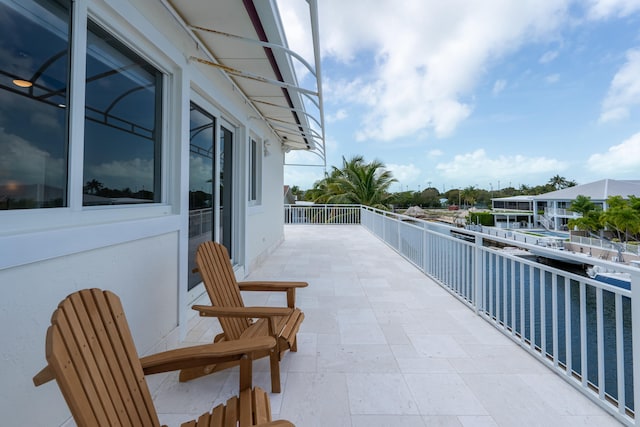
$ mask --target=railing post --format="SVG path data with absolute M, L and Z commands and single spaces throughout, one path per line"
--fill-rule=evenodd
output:
M 631 294 L 632 344 L 633 383 L 634 410 L 635 420 L 638 420 L 638 416 L 640 412 L 640 338 L 640 272 L 633 272 L 631 275 Z
M 425 274 L 429 273 L 428 272 L 428 258 L 430 254 L 427 248 L 428 248 L 428 235 L 426 221 L 423 225 L 422 231 L 423 249 L 422 269 Z
M 402 232 L 401 221 L 395 219 L 397 226 L 398 246 L 398 251 L 400 254 L 404 254 L 403 250 L 402 237 Z
M 475 296 L 475 302 L 474 306 L 476 314 L 479 314 L 481 309 L 483 308 L 483 302 L 482 297 L 484 293 L 483 288 L 484 284 L 482 279 L 483 275 L 482 254 L 483 240 L 482 235 L 478 234 L 475 236 L 474 255 L 474 261 L 475 269 L 474 274 Z

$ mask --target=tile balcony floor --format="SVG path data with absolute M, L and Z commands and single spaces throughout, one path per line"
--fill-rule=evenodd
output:
M 546 426 L 616 426 L 620 423 L 456 299 L 361 226 L 336 226 L 293 225 L 285 227 L 285 241 L 246 280 L 307 280 L 310 286 L 297 292 L 297 304 L 306 315 L 298 337 L 298 353 L 286 353 L 282 363 L 282 394 L 270 394 L 274 419 L 288 419 L 299 427 L 464 426 Z M 186 383 L 177 383 L 177 374 L 150 377 L 150 383 L 162 422 L 174 426 L 200 414 L 238 391 L 238 370 L 232 369 Z M 216 318 L 193 318 L 185 345 L 210 342 L 219 329 Z M 246 305 L 286 305 L 283 295 L 244 293 Z M 254 384 L 270 391 L 268 360 L 254 362 Z

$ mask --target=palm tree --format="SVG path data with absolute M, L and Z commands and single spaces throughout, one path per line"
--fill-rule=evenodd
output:
M 568 180 L 564 177 L 559 176 L 561 175 L 555 175 L 549 180 L 548 184 L 550 185 L 556 190 L 562 189 L 570 187 L 577 185 L 578 184 L 574 181 L 572 180 Z
M 331 186 L 332 182 L 336 179 L 340 171 L 334 167 L 331 174 L 326 174 L 325 178 L 314 183 L 313 188 L 308 190 L 305 195 L 305 199 L 321 204 L 325 203 L 329 203 L 329 199 L 333 194 Z
M 342 168 L 333 167 L 331 174 L 315 184 L 312 191 L 314 203 L 333 203 L 360 204 L 381 209 L 387 209 L 387 204 L 391 196 L 388 191 L 391 184 L 396 182 L 391 173 L 385 169 L 385 165 L 377 160 L 367 164 L 362 156 L 358 155 L 347 160 L 343 157 Z
M 94 178 L 90 181 L 87 182 L 85 186 L 85 191 L 88 193 L 95 194 L 103 188 L 104 186 L 102 183 Z
M 475 205 L 477 193 L 477 191 L 474 186 L 471 186 L 467 187 L 462 190 L 460 195 L 462 202 L 464 202 L 466 206 L 471 206 Z
M 603 213 L 603 220 L 606 225 L 611 227 L 616 230 L 619 240 L 622 240 L 622 234 L 624 234 L 625 240 L 628 240 L 629 236 L 640 232 L 640 213 L 627 204 L 620 206 L 614 203 L 614 206 L 609 208 L 606 212 Z
M 603 228 L 603 212 L 600 210 L 590 210 L 585 213 L 584 212 L 582 217 L 570 219 L 568 222 L 568 225 L 571 229 L 575 228 L 579 230 L 584 230 L 592 232 L 597 232 Z
M 574 212 L 583 214 L 584 215 L 589 212 L 595 210 L 595 204 L 591 200 L 591 198 L 583 195 L 578 195 L 575 200 L 571 203 L 570 210 Z
M 632 196 L 634 195 L 629 195 L 629 204 L 632 208 L 640 213 L 640 197 Z

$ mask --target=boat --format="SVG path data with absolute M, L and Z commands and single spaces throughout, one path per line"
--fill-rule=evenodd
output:
M 619 272 L 612 270 L 607 269 L 603 267 L 597 266 L 591 266 L 586 271 L 588 276 L 593 279 L 628 290 L 630 290 L 631 284 L 631 277 L 629 273 Z
M 504 253 L 505 253 L 509 254 L 513 256 L 517 256 L 521 257 L 526 258 L 536 257 L 537 256 L 528 250 L 522 248 L 511 246 L 506 246 L 500 249 Z

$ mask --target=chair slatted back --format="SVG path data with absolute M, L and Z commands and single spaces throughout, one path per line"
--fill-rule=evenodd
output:
M 62 301 L 52 315 L 52 323 L 47 332 L 46 347 L 46 358 L 55 375 L 56 380 L 78 426 L 151 426 L 156 427 L 160 425 L 120 300 L 114 293 L 96 289 L 87 289 L 72 294 Z
M 212 241 L 208 241 L 199 245 L 196 255 L 196 263 L 204 283 L 205 287 L 213 305 L 220 307 L 245 307 L 242 298 L 235 276 L 227 249 L 221 244 Z M 231 340 L 239 339 L 241 335 L 250 325 L 250 320 L 242 318 L 219 318 L 220 323 L 225 335 L 226 339 Z

